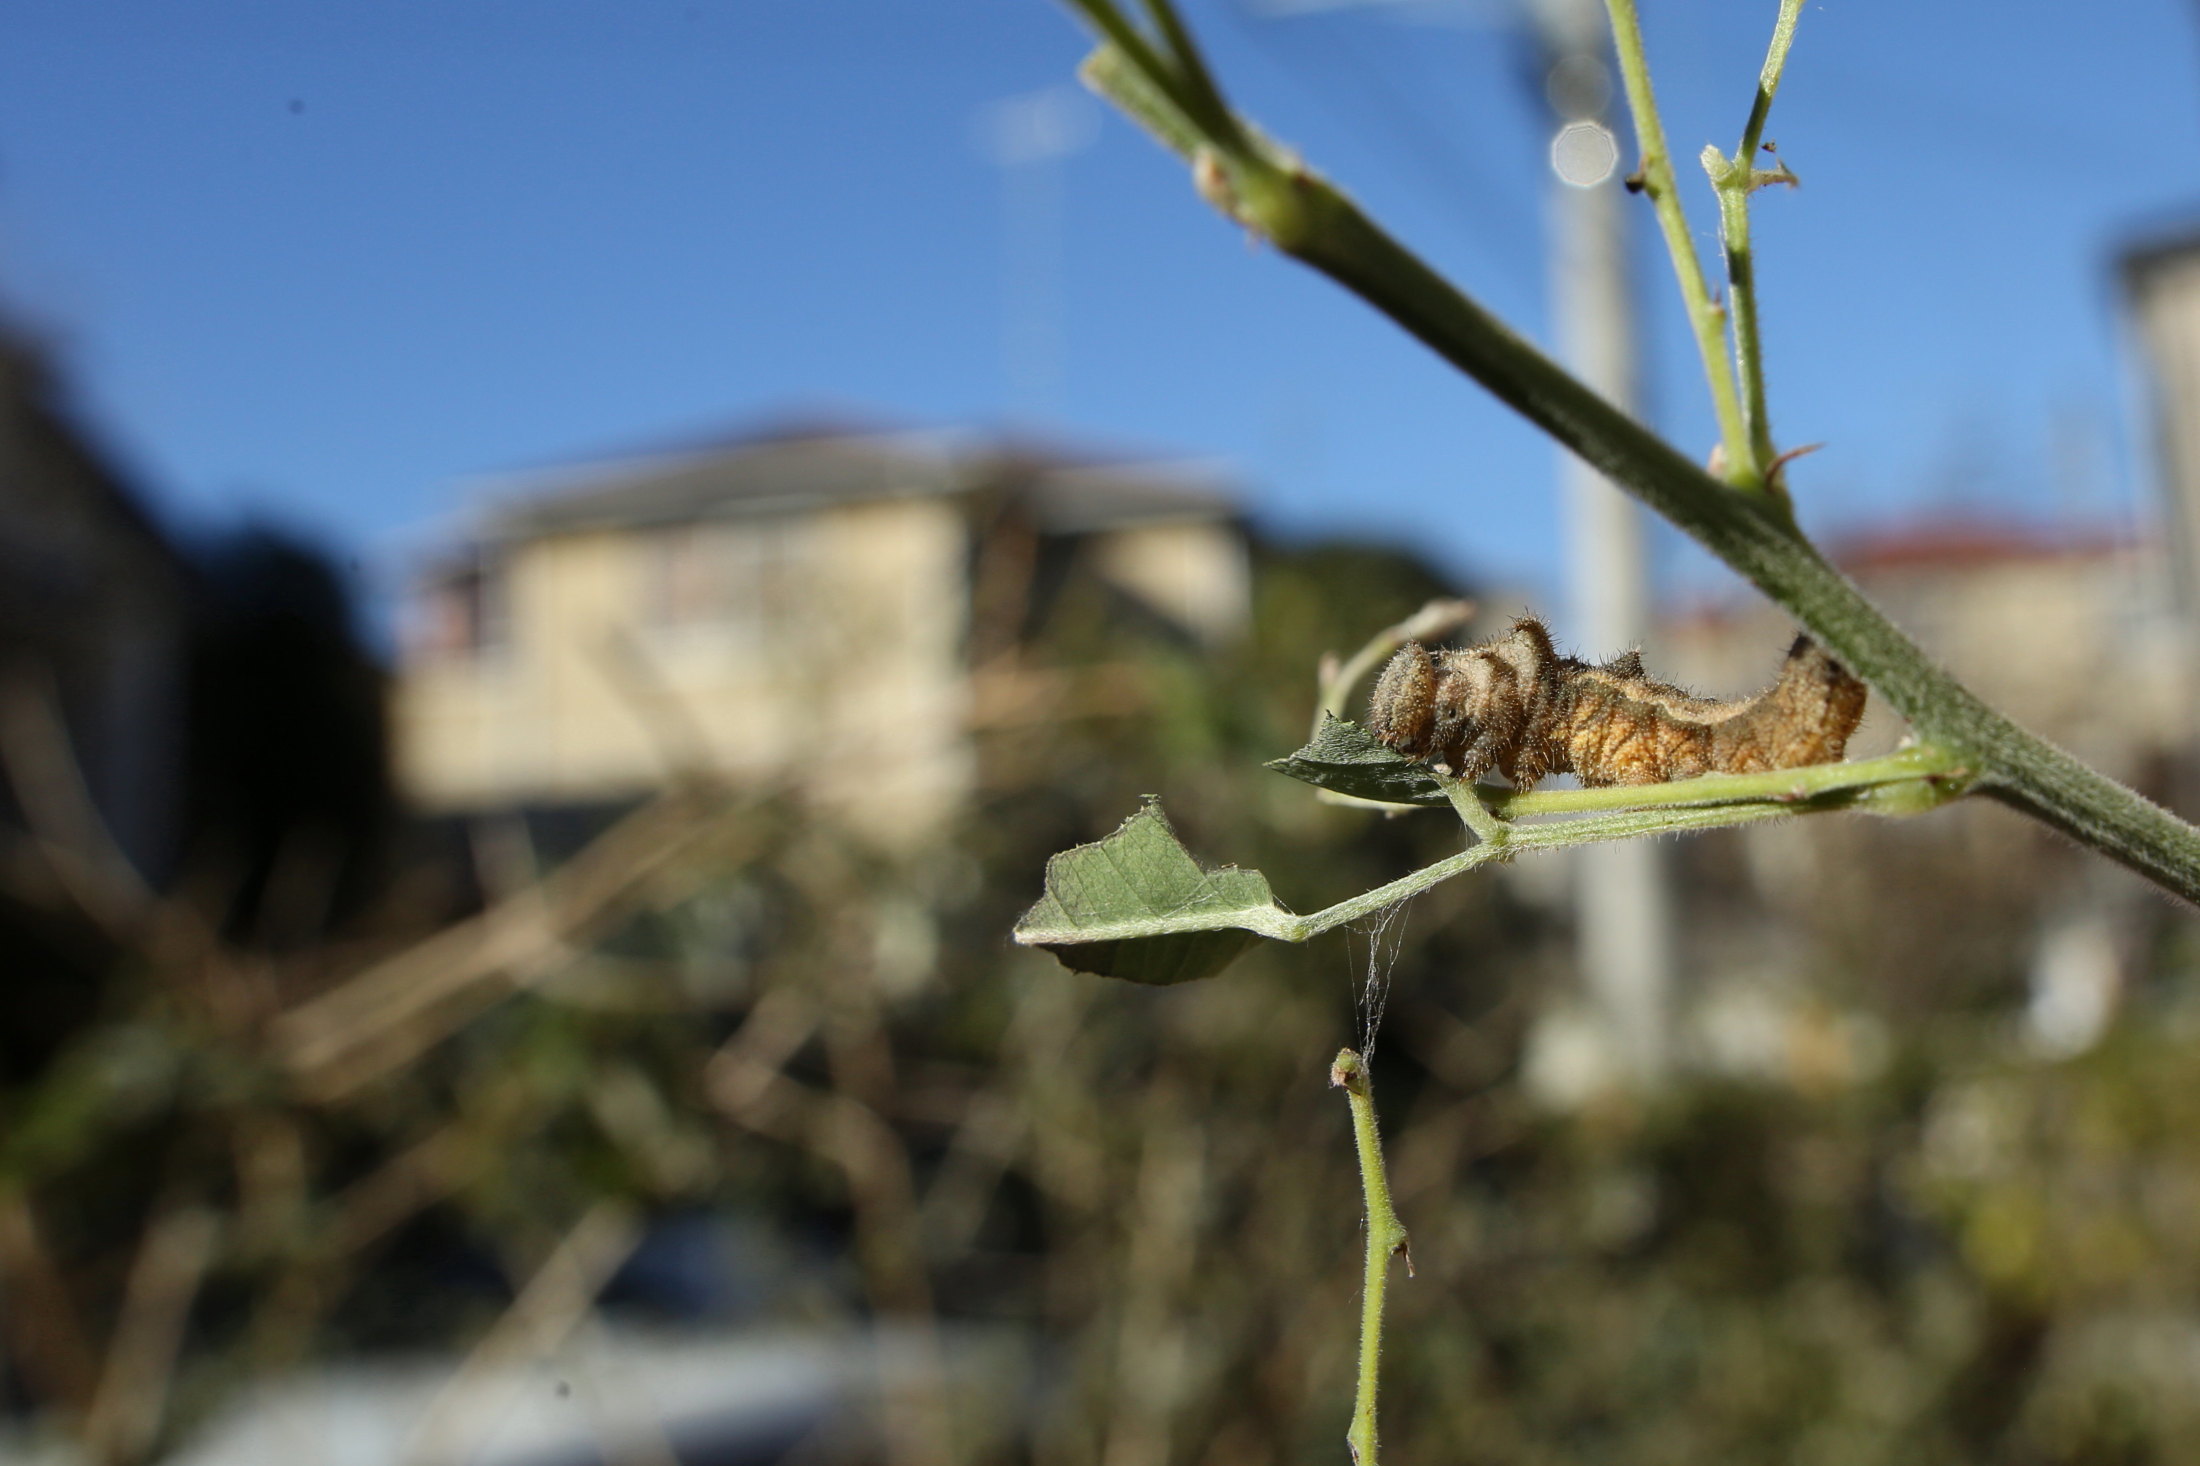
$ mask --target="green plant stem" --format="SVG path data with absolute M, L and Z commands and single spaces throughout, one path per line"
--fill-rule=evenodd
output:
M 1857 807 L 1885 807 L 1911 813 L 1912 804 L 1946 802 L 1929 780 L 1916 780 L 1907 788 L 1897 784 L 1825 794 L 1806 801 L 1763 801 L 1597 815 L 1549 824 L 1510 827 L 1503 842 L 1482 842 L 1389 883 L 1314 913 L 1250 927 L 1264 935 L 1287 941 L 1303 941 L 1351 921 L 1371 915 L 1479 865 L 1531 851 L 1745 824 L 1810 812 Z M 1094 940 L 1107 934 L 1087 932 L 1084 939 Z
M 1773 101 L 1779 87 L 1804 0 L 1782 0 L 1750 113 L 1744 129 L 1737 159 L 1747 166 L 1753 166 L 1756 152 L 1761 143 Z
M 1737 494 L 1558 366 L 1381 230 L 1338 190 L 1239 120 L 1250 145 L 1220 159 L 1236 201 L 1234 216 L 1369 302 L 1447 361 L 1700 543 L 1787 611 L 1906 718 L 1920 741 L 1947 747 L 1977 773 L 1977 788 L 2118 862 L 2189 902 L 2200 903 L 2200 831 L 2000 715 L 1939 667 L 1803 538 L 1784 502 L 1771 495 Z M 1193 130 L 1186 117 L 1141 114 L 1159 94 L 1151 88 L 1112 87 L 1108 78 L 1126 63 L 1106 52 L 1086 65 L 1087 79 L 1166 139 Z M 1524 848 L 1517 830 L 1508 849 Z
M 1789 794 L 1735 802 L 1618 811 L 1541 824 L 1508 826 L 1501 841 L 1483 841 L 1385 884 L 1314 913 L 1294 914 L 1272 905 L 1235 912 L 1224 922 L 1192 920 L 1175 927 L 1149 920 L 1079 925 L 1058 930 L 1019 926 L 1015 940 L 1024 945 L 1080 944 L 1146 938 L 1176 930 L 1241 929 L 1273 940 L 1300 943 L 1355 920 L 1375 914 L 1478 866 L 1526 852 L 1746 824 L 1799 815 L 1851 809 L 1902 815 L 1918 814 L 1962 796 L 1968 786 L 1959 778 L 1934 774 L 1887 781 L 1881 771 L 1868 769 L 1861 783 L 1838 782 L 1798 797 Z M 1839 772 L 1864 765 L 1825 765 L 1829 779 L 1839 779 Z M 1681 786 L 1636 787 L 1630 793 Z
M 1204 128 L 1191 118 L 1197 107 L 1184 96 L 1176 71 L 1155 52 L 1146 38 L 1122 15 L 1111 0 L 1065 0 L 1105 40 L 1110 51 L 1128 63 L 1120 68 L 1119 79 L 1136 78 L 1136 85 L 1152 93 L 1136 114 L 1151 119 L 1174 113 L 1182 118 L 1177 133 L 1161 140 L 1180 151 L 1188 151 L 1197 137 L 1214 132 L 1211 117 Z
M 1722 248 L 1726 265 L 1732 321 L 1733 348 L 1751 451 L 1757 471 L 1766 483 L 1777 486 L 1778 457 L 1771 433 L 1750 228 L 1750 200 L 1761 179 L 1754 163 L 1773 101 L 1778 90 L 1803 0 L 1783 0 L 1737 154 L 1712 175 L 1720 206 Z
M 1409 1277 L 1412 1269 L 1407 1232 L 1398 1218 L 1390 1196 L 1377 1121 L 1364 1062 L 1357 1052 L 1348 1048 L 1339 1052 L 1330 1072 L 1332 1085 L 1345 1089 L 1354 1125 L 1365 1204 L 1366 1243 L 1355 1407 L 1347 1439 L 1356 1466 L 1378 1466 L 1377 1404 L 1382 1333 L 1389 1263 L 1394 1256 L 1404 1257 Z
M 1477 784 L 1481 807 L 1503 821 L 1596 812 L 1764 801 L 1799 801 L 1828 792 L 1927 781 L 1951 797 L 1969 788 L 1973 775 L 1960 756 L 1950 750 L 1926 744 L 1912 744 L 1892 753 L 1868 760 L 1815 765 L 1750 774 L 1709 774 L 1669 783 L 1524 792 L 1501 785 Z M 1435 807 L 1432 803 L 1375 800 L 1319 789 L 1317 793 L 1341 804 L 1396 814 Z M 1431 769 L 1431 777 L 1456 807 L 1457 797 Z
M 1482 790 L 1484 803 L 1505 820 L 1599 811 L 1767 800 L 1798 800 L 1827 792 L 1918 780 L 1963 780 L 1967 774 L 1960 758 L 1948 750 L 1928 745 L 1915 745 L 1871 760 L 1815 765 L 1751 774 L 1712 774 L 1663 784 L 1523 792 L 1487 785 Z
M 1747 424 L 1727 350 L 1725 314 L 1713 300 L 1691 234 L 1651 82 L 1634 0 L 1605 0 L 1614 35 L 1616 55 L 1637 138 L 1641 189 L 1651 202 L 1673 266 L 1706 375 L 1724 451 L 1727 481 L 1739 488 L 1758 489 L 1767 483 L 1751 450 Z
M 1741 388 L 1751 470 L 1759 481 L 1773 486 L 1777 454 L 1770 431 L 1750 231 L 1748 183 L 1735 187 L 1724 180 L 1732 171 L 1728 170 L 1715 180 L 1721 223 L 1721 242 L 1729 293 L 1734 357 Z
M 1511 827 L 1494 813 L 1484 801 L 1480 786 L 1432 769 L 1431 774 L 1462 821 L 1482 844 L 1500 846 L 1508 843 Z
M 1174 93 L 1182 99 L 1187 111 L 1222 147 L 1239 148 L 1246 141 L 1190 36 L 1168 0 L 1145 0 L 1146 8 L 1174 60 L 1179 82 Z

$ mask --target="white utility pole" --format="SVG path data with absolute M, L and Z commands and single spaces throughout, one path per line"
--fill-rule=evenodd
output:
M 979 139 L 982 150 L 1002 170 L 1004 203 L 1003 300 L 1003 363 L 1009 406 L 1016 415 L 1031 420 L 1050 420 L 1060 416 L 1064 350 L 1062 263 L 1064 248 L 1064 161 L 1094 141 L 1098 124 L 1097 108 L 1083 91 L 1065 85 L 1002 99 L 980 115 Z
M 1546 93 L 1553 115 L 1552 290 L 1559 355 L 1578 376 L 1623 409 L 1636 408 L 1638 358 L 1618 141 L 1609 123 L 1616 89 L 1603 6 L 1596 0 L 1537 0 L 1535 16 L 1546 49 Z M 1657 1084 L 1670 1063 L 1674 974 L 1672 896 L 1664 849 L 1648 839 L 1585 846 L 1575 851 L 1577 949 L 1584 981 L 1612 1051 L 1639 1085 Z M 1642 510 L 1599 473 L 1567 452 L 1560 467 L 1567 512 L 1573 628 L 1580 655 L 1595 660 L 1638 646 L 1650 625 Z
M 1519 9 L 1458 0 L 1454 12 L 1503 25 L 1525 13 L 1545 70 L 1545 93 L 1555 125 L 1549 159 L 1555 178 L 1551 219 L 1553 304 L 1560 357 L 1579 377 L 1624 409 L 1636 408 L 1638 360 L 1618 141 L 1609 123 L 1617 94 L 1604 6 L 1597 0 L 1513 0 Z M 1579 963 L 1609 1051 L 1634 1083 L 1656 1084 L 1670 1066 L 1674 976 L 1673 899 L 1662 847 L 1645 840 L 1583 846 L 1574 852 Z M 1572 632 L 1581 655 L 1600 659 L 1639 645 L 1651 622 L 1642 512 L 1611 483 L 1569 454 L 1562 457 L 1561 488 L 1567 506 Z M 1258 10 L 1274 15 L 1391 5 L 1428 17 L 1420 0 L 1258 0 Z

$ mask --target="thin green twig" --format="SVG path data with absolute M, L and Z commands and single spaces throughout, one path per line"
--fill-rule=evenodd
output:
M 1195 42 L 1168 0 L 1145 0 L 1146 9 L 1174 59 L 1182 85 L 1180 96 L 1194 120 L 1202 123 L 1221 145 L 1235 149 L 1244 146 L 1243 137 Z
M 1780 84 L 1804 0 L 1781 0 L 1781 6 L 1737 157 L 1739 161 L 1753 165 L 1756 152 L 1761 143 L 1771 107 Z
M 1620 70 L 1638 143 L 1640 189 L 1651 201 L 1673 266 L 1707 378 L 1724 451 L 1726 480 L 1738 488 L 1756 489 L 1765 485 L 1750 449 L 1747 425 L 1727 349 L 1725 311 L 1712 299 L 1680 195 L 1650 77 L 1635 0 L 1606 0 Z
M 1738 151 L 1715 165 L 1716 149 L 1707 149 L 1705 159 L 1719 200 L 1722 244 L 1730 296 L 1734 356 L 1754 466 L 1763 481 L 1777 489 L 1779 458 L 1771 433 L 1750 222 L 1751 195 L 1768 178 L 1793 181 L 1786 169 L 1767 175 L 1756 168 L 1756 157 L 1784 69 L 1803 0 L 1783 0 Z
M 1382 910 L 1480 864 L 1526 852 L 1736 825 L 1840 809 L 1860 808 L 1909 814 L 1959 796 L 1961 790 L 1929 778 L 1826 791 L 1800 800 L 1774 799 L 1591 815 L 1553 823 L 1510 827 L 1502 843 L 1478 843 L 1461 852 L 1366 893 L 1305 916 L 1291 917 L 1261 928 L 1262 934 L 1297 942 Z
M 1408 1237 L 1392 1203 L 1366 1067 L 1360 1054 L 1349 1048 L 1339 1051 L 1330 1071 L 1331 1085 L 1345 1089 L 1353 1119 L 1365 1204 L 1366 1245 L 1355 1407 L 1347 1439 L 1356 1466 L 1378 1466 L 1377 1404 L 1382 1333 L 1389 1262 L 1394 1256 L 1403 1258 L 1409 1278 L 1413 1271 Z
M 1155 101 L 1164 101 L 1189 121 L 1192 108 L 1187 105 L 1180 73 L 1157 53 L 1142 32 L 1120 13 L 1112 0 L 1064 0 L 1100 33 L 1126 64 L 1123 70 L 1138 77 L 1142 84 L 1154 90 Z M 1171 146 L 1182 145 L 1170 138 Z
M 1508 843 L 1512 828 L 1485 803 L 1480 786 L 1432 768 L 1430 772 L 1461 820 L 1482 844 L 1501 846 Z
M 1968 791 L 1976 775 L 1959 753 L 1935 745 L 1914 743 L 1893 753 L 1866 760 L 1814 765 L 1749 774 L 1713 773 L 1665 783 L 1525 792 L 1497 784 L 1476 785 L 1482 807 L 1506 821 L 1561 815 L 1758 801 L 1801 801 L 1819 794 L 1926 780 L 1947 791 Z M 1322 788 L 1316 793 L 1340 804 L 1395 814 L 1437 807 L 1433 801 L 1407 802 L 1361 798 Z M 1446 802 L 1457 802 L 1447 789 Z M 1430 771 L 1440 789 L 1444 782 Z
M 1075 922 L 1058 927 L 1019 924 L 1014 939 L 1026 946 L 1078 945 L 1142 939 L 1193 930 L 1236 929 L 1274 940 L 1299 944 L 1353 921 L 1373 915 L 1479 866 L 1528 852 L 1747 824 L 1837 810 L 1857 810 L 1895 815 L 1919 814 L 1961 796 L 1967 786 L 1945 778 L 1916 778 L 1830 790 L 1799 799 L 1775 799 L 1598 814 L 1542 824 L 1509 826 L 1501 842 L 1483 841 L 1359 895 L 1309 914 L 1294 914 L 1272 904 L 1233 910 L 1220 920 L 1198 911 L 1176 920 L 1142 917 L 1109 922 Z
M 1149 130 L 1165 147 L 1189 158 L 1206 145 L 1203 135 L 1150 73 L 1110 40 L 1104 42 L 1089 55 L 1079 67 L 1079 75 L 1089 89 L 1112 100 L 1124 113 Z M 1082 6 L 1087 0 L 1075 0 Z
M 1497 815 L 1509 820 L 1548 815 L 1766 800 L 1798 800 L 1841 789 L 1859 789 L 1923 779 L 1967 784 L 1967 773 L 1960 755 L 1934 745 L 1918 744 L 1870 760 L 1814 765 L 1750 774 L 1711 774 L 1663 784 L 1523 792 L 1490 786 L 1483 790 L 1484 801 Z
M 1729 186 L 1724 169 L 1713 175 L 1720 214 L 1722 248 L 1731 305 L 1733 352 L 1742 389 L 1751 471 L 1763 483 L 1776 485 L 1772 472 L 1777 459 L 1769 423 L 1750 232 L 1748 188 Z M 1714 148 L 1706 150 L 1707 161 L 1717 154 Z
M 1371 890 L 1309 914 L 1294 914 L 1273 906 L 1237 912 L 1224 924 L 1275 940 L 1298 943 L 1383 910 L 1483 864 L 1529 852 L 1738 825 L 1846 809 L 1901 815 L 1918 813 L 1960 797 L 1966 786 L 1943 778 L 1924 777 L 1824 790 L 1799 799 L 1777 798 L 1597 814 L 1543 824 L 1509 826 L 1502 842 L 1480 842 Z M 1166 932 L 1152 921 L 1144 919 L 1117 923 L 1083 924 L 1058 930 L 1019 926 L 1016 940 L 1025 945 L 1098 942 L 1148 937 Z

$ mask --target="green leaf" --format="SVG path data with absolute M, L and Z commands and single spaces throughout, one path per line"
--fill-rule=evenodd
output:
M 1047 865 L 1044 896 L 1018 923 L 1013 938 L 1022 945 L 1043 947 L 1074 970 L 1150 984 L 1173 984 L 1216 975 L 1260 936 L 1283 936 L 1295 919 L 1275 902 L 1266 878 L 1259 871 L 1202 868 L 1178 841 L 1158 803 L 1150 800 L 1107 838 L 1054 855 Z
M 1270 761 L 1264 767 L 1328 790 L 1379 802 L 1442 807 L 1449 801 L 1426 767 L 1406 759 L 1380 743 L 1362 726 L 1326 714 L 1313 739 L 1304 748 L 1286 758 Z

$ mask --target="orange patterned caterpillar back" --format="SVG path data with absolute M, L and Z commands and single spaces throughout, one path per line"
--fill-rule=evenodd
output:
M 1412 642 L 1392 656 L 1370 701 L 1368 727 L 1376 738 L 1403 755 L 1469 781 L 1494 768 L 1523 790 L 1550 774 L 1574 772 L 1585 786 L 1650 784 L 1715 772 L 1760 772 L 1839 760 L 1862 714 L 1868 692 L 1864 684 L 1806 636 L 1795 639 L 1776 683 L 1753 697 L 1727 702 L 1704 699 L 1646 677 L 1636 652 L 1597 666 L 1557 654 L 1547 629 L 1534 618 L 1522 618 L 1505 637 L 1464 649 L 1430 651 Z

